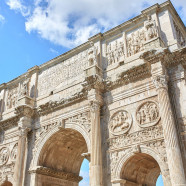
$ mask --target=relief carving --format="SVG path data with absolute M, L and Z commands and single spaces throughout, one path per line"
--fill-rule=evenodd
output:
M 7 162 L 9 158 L 9 152 L 8 148 L 4 147 L 0 150 L 0 166 L 1 166 L 7 163 Z
M 127 55 L 130 56 L 131 56 L 139 52 L 144 50 L 144 44 L 146 40 L 145 32 L 143 28 L 142 28 L 140 29 L 139 29 L 131 34 L 127 37 Z
M 126 133 L 130 129 L 132 122 L 132 117 L 127 111 L 123 110 L 122 110 L 120 111 L 119 111 L 114 114 L 113 115 L 110 120 L 109 128 L 110 132 L 114 135 L 118 135 Z
M 155 125 L 159 121 L 160 117 L 158 106 L 156 102 L 152 101 L 148 101 L 144 103 L 139 106 L 136 112 L 136 119 L 140 127 L 147 127 Z
M 122 56 L 124 56 L 124 46 L 123 42 L 120 41 L 118 46 L 118 42 L 117 39 L 113 45 L 110 44 L 112 43 L 109 43 L 108 47 L 107 45 L 106 57 L 107 55 L 108 65 L 111 65 L 119 61 Z

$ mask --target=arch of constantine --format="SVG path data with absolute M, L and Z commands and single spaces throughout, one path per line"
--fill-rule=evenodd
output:
M 79 174 L 81 165 L 84 158 L 89 159 L 90 186 L 155 186 L 157 178 L 161 173 L 165 186 L 186 186 L 186 57 L 186 28 L 169 0 L 162 4 L 156 4 L 142 11 L 140 15 L 104 33 L 100 33 L 92 37 L 85 43 L 39 66 L 34 67 L 12 81 L 0 85 L 0 186 L 78 186 L 82 178 Z

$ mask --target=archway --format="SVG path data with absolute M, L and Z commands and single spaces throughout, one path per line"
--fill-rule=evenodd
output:
M 160 168 L 156 160 L 151 156 L 147 154 L 143 153 L 137 153 L 128 159 L 124 164 L 120 175 L 122 180 L 125 180 L 124 186 L 135 186 L 139 185 L 146 186 L 156 186 L 156 182 L 158 177 L 160 174 Z
M 80 133 L 75 130 L 71 129 L 61 129 L 52 135 L 45 143 L 40 153 L 38 163 L 39 166 L 36 171 L 36 181 L 38 185 L 46 186 L 58 185 L 60 186 L 65 185 L 74 186 L 78 185 L 79 181 L 83 178 L 79 176 L 79 174 L 82 162 L 84 158 L 82 155 L 83 153 L 87 153 L 87 146 L 86 142 L 84 138 Z
M 2 186 L 12 186 L 12 183 L 8 181 L 6 181 L 2 184 L 0 185 Z

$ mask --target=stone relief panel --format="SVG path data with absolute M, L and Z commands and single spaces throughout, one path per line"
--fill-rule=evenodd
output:
M 184 37 L 182 33 L 176 23 L 173 21 L 174 28 L 176 33 L 176 36 L 177 40 L 181 47 L 185 46 L 186 44 L 185 38 Z
M 110 132 L 114 135 L 118 135 L 126 133 L 130 128 L 132 124 L 132 118 L 131 113 L 130 115 L 127 111 L 123 110 L 120 110 L 113 114 L 110 120 L 109 124 L 109 128 Z
M 121 57 L 124 57 L 125 56 L 124 49 L 124 40 L 121 38 L 120 38 L 116 40 L 111 42 L 108 42 L 106 48 L 106 56 L 108 61 L 108 65 L 111 65 L 120 61 Z
M 16 87 L 8 89 L 6 103 L 6 108 L 9 109 L 10 109 L 16 106 L 18 97 L 18 87 Z
M 24 96 L 29 95 L 29 86 L 30 78 L 26 75 L 24 78 L 23 82 L 21 83 L 20 92 L 19 90 L 19 95 L 20 97 Z
M 152 126 L 156 124 L 157 124 L 160 119 L 160 117 L 158 105 L 156 102 L 152 101 L 148 101 L 146 102 L 141 104 L 137 109 L 136 114 L 136 118 L 137 122 L 140 127 L 147 127 Z
M 144 50 L 144 43 L 145 43 L 147 39 L 146 40 L 146 35 L 144 27 L 143 28 L 142 26 L 138 28 L 134 31 L 128 33 L 126 37 L 127 43 L 127 55 L 128 57 L 133 55 L 139 52 Z
M 86 50 L 76 55 L 71 58 L 64 61 L 45 70 L 40 72 L 39 74 L 38 83 L 38 96 L 44 95 L 47 91 L 52 90 L 57 86 L 61 84 L 61 86 L 65 86 L 79 79 L 80 76 L 84 75 L 84 69 L 88 67 L 89 66 L 88 59 L 88 50 Z M 90 55 L 93 56 L 92 52 Z

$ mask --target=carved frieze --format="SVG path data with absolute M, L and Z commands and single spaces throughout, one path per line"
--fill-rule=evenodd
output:
M 1 166 L 5 164 L 6 164 L 9 158 L 9 149 L 5 147 L 4 147 L 0 149 L 0 166 Z
M 111 43 L 111 42 L 107 45 L 106 56 L 108 61 L 108 65 L 111 65 L 120 61 L 120 58 L 125 55 L 124 52 L 124 45 L 123 41 L 116 40 L 115 42 Z
M 158 105 L 156 102 L 152 101 L 148 101 L 146 102 L 141 104 L 137 109 L 136 114 L 136 118 L 137 122 L 140 127 L 147 127 L 152 126 L 158 123 L 158 122 L 160 118 L 159 110 Z
M 125 148 L 132 145 L 137 144 L 141 144 L 146 142 L 149 141 L 156 139 L 163 138 L 163 133 L 161 124 L 156 126 L 150 127 L 143 130 L 138 131 L 130 134 L 126 134 L 115 137 L 109 139 L 109 144 L 110 148 L 108 149 L 113 150 Z
M 120 135 L 126 133 L 130 128 L 132 124 L 132 118 L 131 113 L 130 115 L 127 111 L 123 110 L 120 110 L 113 114 L 110 120 L 109 124 L 109 128 L 110 132 L 114 135 Z
M 134 31 L 131 33 L 127 35 L 127 55 L 130 56 L 131 56 L 139 52 L 144 50 L 144 44 L 146 40 L 145 31 L 143 27 L 139 28 L 137 29 L 139 30 Z

